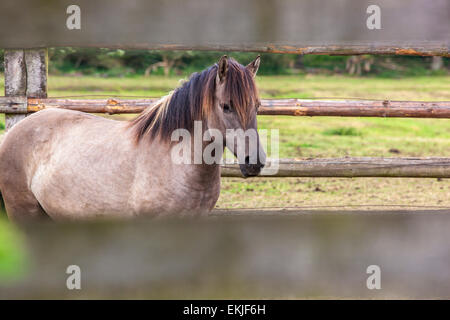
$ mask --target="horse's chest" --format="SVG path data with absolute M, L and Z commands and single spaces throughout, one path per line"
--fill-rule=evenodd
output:
M 136 188 L 132 199 L 133 205 L 138 214 L 157 214 L 167 212 L 171 212 L 175 213 L 179 212 L 196 211 L 208 211 L 212 209 L 217 201 L 220 193 L 220 179 L 212 179 L 205 183 L 199 184 L 187 179 L 169 179 L 157 183 L 153 181 L 146 180 L 146 187 Z

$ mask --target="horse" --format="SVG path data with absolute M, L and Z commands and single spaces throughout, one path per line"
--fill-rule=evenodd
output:
M 86 113 L 55 108 L 44 109 L 26 117 L 7 132 L 0 146 L 0 190 L 9 219 L 17 222 L 48 218 L 55 220 L 75 220 L 97 218 L 127 218 L 139 216 L 153 217 L 206 215 L 214 208 L 220 193 L 220 163 L 198 163 L 173 161 L 173 149 L 181 144 L 173 141 L 173 132 L 177 130 L 192 133 L 199 122 L 202 135 L 213 130 L 223 136 L 213 134 L 210 141 L 202 141 L 186 159 L 192 159 L 204 151 L 211 143 L 223 152 L 226 147 L 237 157 L 239 145 L 244 145 L 242 158 L 239 162 L 241 172 L 245 177 L 258 175 L 265 164 L 265 154 L 257 135 L 256 161 L 249 161 L 250 157 L 255 158 L 246 135 L 237 134 L 228 140 L 227 135 L 228 130 L 257 130 L 257 112 L 260 101 L 254 78 L 260 65 L 260 56 L 245 67 L 230 57 L 224 56 L 216 64 L 200 72 L 193 74 L 182 84 L 132 120 L 124 121 L 109 119 Z M 195 142 L 192 138 L 183 142 L 192 147 Z M 212 156 L 222 156 L 220 151 Z

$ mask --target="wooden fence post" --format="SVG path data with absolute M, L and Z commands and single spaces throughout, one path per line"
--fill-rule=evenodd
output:
M 6 50 L 4 58 L 5 64 L 5 96 L 17 97 L 18 96 L 36 98 L 47 98 L 47 72 L 48 58 L 47 49 L 33 49 L 31 50 Z M 26 114 L 5 114 L 5 127 L 6 131 L 13 127 L 17 123 L 26 117 Z
M 27 88 L 26 93 L 27 97 L 34 98 L 47 98 L 47 91 L 48 53 L 47 49 L 35 49 L 31 50 L 25 50 L 25 59 L 27 75 Z
M 25 55 L 24 50 L 5 50 L 4 56 L 5 74 L 5 96 L 25 96 L 26 94 L 27 78 L 26 74 Z M 8 130 L 17 123 L 21 120 L 25 118 L 26 114 L 5 114 L 5 130 Z

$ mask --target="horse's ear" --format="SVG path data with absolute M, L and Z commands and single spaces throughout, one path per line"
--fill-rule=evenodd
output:
M 223 55 L 225 56 L 222 56 L 218 63 L 218 68 L 217 75 L 216 79 L 217 83 L 223 83 L 223 82 L 226 78 L 226 77 L 228 70 L 228 59 L 227 55 Z
M 258 55 L 255 60 L 249 63 L 246 67 L 253 75 L 255 77 L 259 68 L 260 64 L 260 55 Z

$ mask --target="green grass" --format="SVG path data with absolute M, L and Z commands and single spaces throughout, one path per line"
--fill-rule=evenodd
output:
M 284 158 L 289 157 L 331 157 L 354 156 L 371 156 L 375 157 L 392 156 L 389 150 L 394 148 L 399 150 L 401 156 L 450 156 L 450 127 L 446 119 L 395 119 L 373 118 L 338 118 L 324 117 L 318 118 L 261 116 L 258 123 L 260 128 L 268 129 L 273 128 L 279 129 L 280 145 L 280 156 Z
M 24 275 L 26 266 L 26 253 L 24 240 L 20 231 L 2 216 L 0 219 L 0 283 L 4 283 L 12 281 L 19 278 Z M 0 215 L 4 215 L 1 211 Z
M 360 136 L 361 134 L 358 130 L 352 127 L 341 127 L 337 128 L 333 128 L 323 131 L 323 134 L 325 135 L 334 136 L 332 135 L 339 136 Z

